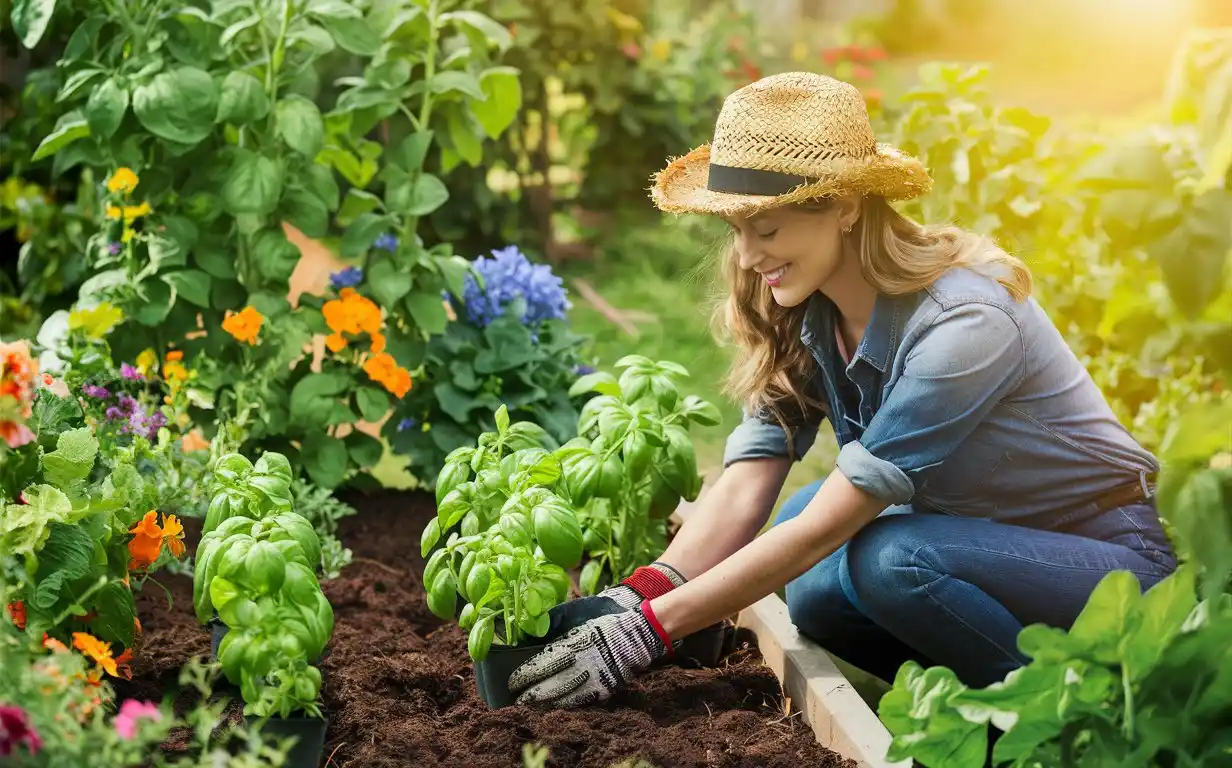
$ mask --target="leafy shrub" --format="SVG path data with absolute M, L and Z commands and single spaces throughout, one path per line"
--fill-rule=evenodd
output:
M 467 278 L 461 314 L 442 335 L 429 341 L 421 384 L 403 400 L 383 429 L 394 450 L 411 456 L 411 469 L 429 488 L 443 466 L 444 457 L 460 447 L 475 443 L 480 434 L 496 429 L 490 415 L 504 403 L 512 421 L 530 421 L 542 427 L 557 445 L 575 436 L 578 410 L 567 391 L 577 378 L 581 361 L 577 350 L 584 340 L 571 332 L 564 316 L 570 305 L 562 282 L 546 265 L 534 265 L 514 246 L 475 261 L 475 275 Z
M 57 66 L 66 79 L 57 97 L 57 124 L 34 151 L 33 160 L 55 157 L 59 172 L 80 166 L 106 182 L 86 250 L 88 273 L 79 293 L 82 307 L 109 301 L 125 313 L 115 345 L 120 360 L 129 360 L 148 347 L 161 357 L 169 342 L 184 352 L 184 365 L 194 372 L 192 414 L 211 436 L 222 420 L 243 433 L 244 445 L 278 448 L 320 486 L 333 488 L 376 463 L 381 446 L 356 430 L 348 443 L 326 430 L 358 421 L 351 399 L 372 381 L 397 398 L 410 388 L 410 373 L 422 360 L 425 340 L 446 327 L 441 291 L 460 294 L 467 265 L 443 244 L 427 248 L 416 235 L 420 219 L 445 203 L 449 194 L 438 176 L 425 170 L 431 150 L 475 164 L 483 141 L 506 129 L 520 103 L 515 72 L 493 64 L 509 42 L 507 31 L 481 14 L 403 0 L 371 6 L 325 0 L 244 4 L 220 0 L 167 13 L 151 0 L 128 5 L 122 15 L 87 7 Z M 318 239 L 340 227 L 343 258 L 362 260 L 353 294 L 379 302 L 380 323 L 362 328 L 365 343 L 338 357 L 355 325 L 328 309 L 335 298 L 305 297 L 293 308 L 285 296 L 301 252 L 287 237 L 284 223 Z M 305 352 L 313 335 L 332 332 L 331 371 L 313 375 Z M 317 66 L 328 61 L 349 71 L 331 87 L 321 87 Z M 403 121 L 386 147 L 369 137 L 389 121 Z M 397 234 L 393 248 L 374 247 L 379 236 Z M 22 40 L 31 45 L 44 30 L 32 27 Z M 326 407 L 303 411 L 305 400 Z

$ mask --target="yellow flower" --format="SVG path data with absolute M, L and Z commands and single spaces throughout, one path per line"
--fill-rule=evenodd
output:
M 144 376 L 148 376 L 157 361 L 157 357 L 155 351 L 150 347 L 138 354 L 136 361 L 136 366 L 139 372 Z
M 96 340 L 102 339 L 124 319 L 123 311 L 108 302 L 102 302 L 92 308 L 74 310 L 69 317 L 69 331 L 82 330 L 88 338 Z
M 668 40 L 660 38 L 653 43 L 650 50 L 652 57 L 660 61 L 665 61 L 669 58 L 671 50 L 671 45 Z
M 153 211 L 148 202 L 143 201 L 140 205 L 134 206 L 124 206 L 108 205 L 106 209 L 106 216 L 111 219 L 122 219 L 125 221 L 131 221 L 147 215 Z
M 188 371 L 182 362 L 174 361 L 167 361 L 163 367 L 163 375 L 166 380 L 173 382 L 182 381 L 188 379 Z
M 122 193 L 126 195 L 132 192 L 135 188 L 139 181 L 137 174 L 127 167 L 119 167 L 107 181 L 107 189 L 113 193 Z
M 85 655 L 91 658 L 113 677 L 118 675 L 115 659 L 113 658 L 110 643 L 102 641 L 87 633 L 73 632 L 73 645 Z
M 121 243 L 128 243 L 134 238 L 136 234 L 135 230 L 130 227 L 125 226 L 122 231 L 121 238 Z

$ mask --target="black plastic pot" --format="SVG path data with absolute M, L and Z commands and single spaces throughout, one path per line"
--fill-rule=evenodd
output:
M 284 768 L 319 768 L 323 758 L 325 738 L 328 725 L 328 718 L 292 717 L 288 718 L 270 717 L 261 725 L 261 736 L 268 744 L 275 745 L 280 740 L 295 736 L 296 741 L 287 754 Z M 245 717 L 246 724 L 251 725 L 259 719 Z
M 545 648 L 546 644 L 516 646 L 492 646 L 484 662 L 475 662 L 474 667 L 477 690 L 481 698 L 490 709 L 497 709 L 513 705 L 517 698 L 509 691 L 507 683 L 510 676 L 519 666 Z
M 729 622 L 723 621 L 710 626 L 685 637 L 676 649 L 672 663 L 684 667 L 714 667 L 725 654 L 728 643 L 735 627 Z

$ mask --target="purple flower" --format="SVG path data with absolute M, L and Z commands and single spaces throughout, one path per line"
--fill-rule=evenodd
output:
M 574 374 L 580 377 L 594 373 L 596 369 L 592 366 L 580 364 L 574 368 Z
M 415 428 L 419 423 L 417 419 L 411 418 L 404 418 L 397 424 L 397 431 L 401 432 L 404 431 Z
M 397 249 L 399 242 L 397 237 L 392 234 L 387 232 L 379 235 L 373 243 L 373 247 L 389 252 L 393 252 Z
M 137 368 L 125 362 L 121 366 L 121 377 L 130 381 L 144 381 L 145 377 L 140 372 Z
M 526 308 L 520 321 L 529 328 L 535 328 L 545 321 L 552 319 L 563 319 L 570 305 L 561 277 L 555 276 L 548 265 L 535 265 L 514 246 L 492 251 L 492 258 L 481 257 L 475 261 L 474 268 L 484 280 L 482 289 L 473 275 L 468 275 L 463 296 L 468 318 L 473 324 L 484 327 L 503 314 L 508 305 L 519 299 L 524 300 Z
M 105 387 L 91 384 L 86 384 L 82 386 L 83 394 L 91 398 L 101 400 L 105 400 L 109 398 L 111 393 Z
M 112 422 L 120 422 L 119 429 L 120 434 L 128 434 L 139 435 L 151 440 L 155 438 L 159 429 L 167 425 L 166 416 L 160 411 L 148 412 L 146 408 L 134 398 L 126 394 L 120 394 L 118 405 L 108 407 L 105 413 L 106 418 Z
M 332 273 L 330 277 L 332 286 L 338 288 L 355 287 L 362 281 L 364 276 L 361 268 L 356 266 L 349 266 L 337 272 Z
M 112 255 L 118 255 L 123 248 L 123 244 L 120 242 L 113 242 L 108 244 L 107 248 L 108 252 Z

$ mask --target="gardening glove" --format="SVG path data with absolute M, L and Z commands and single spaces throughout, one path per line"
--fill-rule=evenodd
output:
M 620 583 L 603 591 L 597 595 L 579 598 L 556 605 L 549 612 L 550 625 L 544 639 L 550 642 L 592 619 L 637 608 L 644 600 L 658 597 L 685 583 L 686 579 L 672 567 L 660 562 L 655 562 L 648 566 L 641 567 Z
M 535 704 L 552 708 L 580 707 L 608 699 L 616 689 L 663 657 L 673 653 L 673 645 L 649 607 L 650 600 L 646 600 L 637 608 L 592 619 L 571 631 L 517 668 L 507 682 L 512 693 L 523 691 L 516 701 L 520 704 Z

